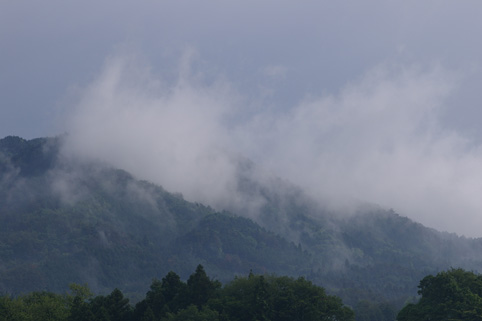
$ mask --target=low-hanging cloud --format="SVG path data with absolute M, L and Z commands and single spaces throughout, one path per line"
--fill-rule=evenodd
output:
M 482 189 L 482 149 L 456 132 L 445 130 L 439 116 L 447 108 L 446 101 L 457 88 L 457 76 L 437 65 L 428 69 L 414 67 L 381 65 L 336 92 L 307 97 L 290 108 L 266 107 L 254 97 L 243 97 L 234 84 L 221 77 L 203 77 L 203 73 L 190 70 L 192 59 L 188 54 L 180 63 L 178 79 L 168 81 L 150 71 L 148 67 L 136 58 L 119 56 L 108 59 L 103 70 L 93 82 L 79 93 L 78 101 L 67 115 L 65 123 L 69 136 L 66 150 L 109 162 L 132 173 L 138 177 L 160 184 L 170 191 L 182 193 L 187 199 L 221 207 L 235 203 L 239 159 L 243 157 L 253 160 L 259 167 L 289 180 L 305 189 L 316 198 L 328 199 L 340 205 L 352 198 L 376 203 L 438 229 L 480 237 L 478 228 L 482 223 L 482 200 L 479 196 Z

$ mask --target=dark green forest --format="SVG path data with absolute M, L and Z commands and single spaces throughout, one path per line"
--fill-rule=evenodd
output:
M 322 320 L 345 321 L 354 320 L 354 312 L 349 308 L 344 306 L 338 297 L 327 295 L 324 289 L 313 284 L 302 277 L 298 278 L 267 276 L 250 274 L 246 277 L 237 277 L 223 287 L 220 282 L 209 278 L 202 265 L 198 265 L 194 273 L 189 276 L 187 282 L 183 282 L 177 274 L 171 271 L 161 280 L 154 279 L 144 298 L 133 306 L 120 290 L 116 288 L 108 295 L 94 296 L 87 285 L 71 284 L 69 293 L 59 294 L 48 292 L 34 292 L 14 298 L 6 296 L 0 297 L 0 321 L 28 320 L 75 321 L 132 321 L 177 320 L 181 321 L 212 320 L 238 321 L 251 320 L 277 320 L 281 321 Z
M 482 240 L 467 238 L 431 229 L 389 210 L 370 204 L 363 204 L 353 216 L 333 213 L 288 182 L 275 178 L 268 181 L 257 179 L 254 163 L 240 159 L 237 191 L 243 198 L 242 207 L 218 208 L 185 200 L 181 194 L 167 191 L 159 185 L 137 179 L 125 171 L 100 162 L 63 154 L 63 137 L 28 139 L 10 136 L 0 140 L 0 294 L 17 297 L 33 292 L 62 294 L 70 283 L 88 284 L 91 291 L 107 297 L 116 287 L 132 302 L 142 301 L 152 278 L 162 279 L 169 271 L 176 271 L 182 280 L 187 280 L 199 264 L 215 279 L 227 284 L 237 275 L 246 275 L 251 271 L 256 275 L 285 275 L 296 279 L 300 277 L 326 289 L 327 294 L 339 297 L 356 312 L 357 320 L 390 320 L 406 303 L 416 301 L 417 283 L 427 275 L 434 275 L 453 266 L 476 272 L 482 264 Z M 253 198 L 264 200 L 256 213 L 251 212 L 249 204 Z

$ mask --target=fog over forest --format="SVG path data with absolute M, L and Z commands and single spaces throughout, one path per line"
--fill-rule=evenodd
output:
M 227 79 L 220 77 L 207 82 L 199 71 L 193 70 L 193 54 L 189 51 L 180 63 L 178 78 L 171 83 L 150 72 L 149 67 L 131 56 L 110 57 L 99 76 L 88 86 L 78 93 L 78 102 L 66 118 L 69 139 L 66 145 L 69 150 L 107 161 L 140 177 L 162 185 L 169 190 L 182 193 L 187 199 L 221 207 L 235 201 L 239 160 L 245 158 L 254 161 L 258 169 L 258 181 L 273 175 L 289 180 L 341 212 L 349 211 L 352 202 L 366 201 L 389 207 L 435 228 L 476 236 L 482 202 L 477 196 L 482 179 L 481 148 L 460 133 L 442 128 L 438 117 L 456 83 L 452 74 L 440 67 L 426 70 L 385 65 L 378 66 L 358 80 L 342 88 L 339 93 L 308 97 L 291 107 L 282 110 L 257 106 L 257 102 L 243 96 Z

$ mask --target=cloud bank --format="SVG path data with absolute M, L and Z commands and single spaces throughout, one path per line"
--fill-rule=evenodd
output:
M 182 193 L 187 199 L 222 207 L 235 194 L 238 165 L 241 157 L 251 159 L 262 169 L 299 185 L 316 198 L 328 199 L 341 205 L 351 199 L 372 202 L 387 207 L 431 227 L 472 236 L 481 236 L 478 228 L 482 223 L 482 149 L 471 140 L 454 131 L 445 130 L 440 117 L 450 107 L 446 104 L 458 89 L 458 75 L 439 66 L 429 67 L 380 65 L 336 91 L 306 97 L 291 106 L 280 108 L 268 103 L 262 91 L 257 97 L 246 95 L 225 77 L 209 75 L 192 67 L 200 61 L 191 50 L 180 60 L 178 77 L 173 80 L 154 73 L 139 57 L 120 55 L 109 58 L 97 78 L 88 86 L 77 93 L 77 102 L 66 114 L 64 121 L 69 137 L 67 151 L 109 162 L 132 173 L 138 177 L 160 184 L 169 191 Z M 283 78 L 290 76 L 282 66 L 269 65 L 262 72 L 270 77 Z

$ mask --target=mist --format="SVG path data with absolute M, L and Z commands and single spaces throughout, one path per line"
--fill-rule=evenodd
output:
M 384 64 L 378 65 L 336 91 L 319 90 L 320 95 L 308 95 L 292 106 L 280 107 L 266 99 L 262 90 L 256 95 L 247 95 L 222 73 L 212 75 L 213 68 L 205 68 L 199 54 L 189 48 L 179 60 L 176 77 L 166 77 L 151 70 L 148 60 L 132 54 L 121 54 L 110 56 L 95 79 L 85 88 L 77 89 L 70 99 L 73 103 L 64 112 L 63 123 L 68 136 L 63 153 L 101 160 L 128 171 L 138 177 L 161 185 L 169 191 L 182 193 L 187 200 L 201 202 L 221 209 L 245 202 L 238 190 L 239 168 L 244 159 L 253 161 L 257 168 L 252 178 L 262 182 L 277 176 L 299 186 L 315 199 L 322 200 L 341 213 L 354 201 L 375 203 L 436 229 L 472 236 L 480 236 L 482 201 L 479 196 L 482 182 L 481 148 L 477 142 L 462 134 L 443 127 L 442 118 L 459 87 L 464 75 L 437 65 L 426 68 L 410 65 Z M 272 67 L 266 71 L 271 76 L 285 76 L 282 69 Z

